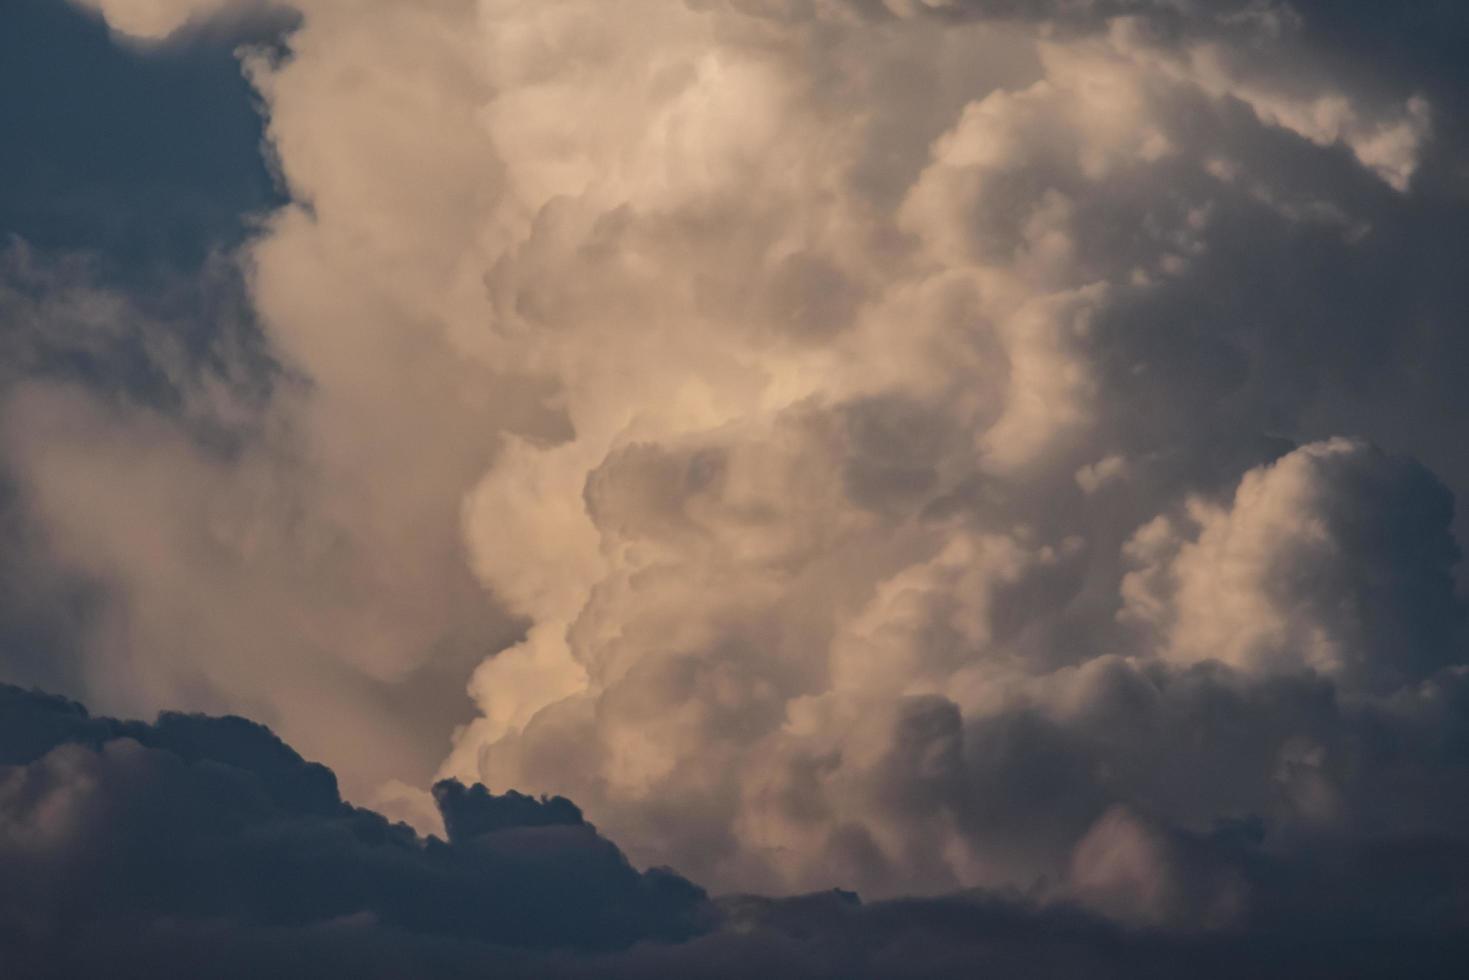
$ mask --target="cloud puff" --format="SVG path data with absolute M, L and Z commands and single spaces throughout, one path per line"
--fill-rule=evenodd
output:
M 279 17 L 289 6 L 268 0 L 69 0 L 75 5 L 100 14 L 111 28 L 127 42 L 150 45 L 173 39 L 192 30 L 201 31 L 217 30 L 223 22 L 237 30 L 243 25 Z
M 1178 540 L 1172 519 L 1163 516 L 1138 531 L 1126 550 L 1141 567 L 1123 579 L 1124 617 L 1162 629 L 1163 656 L 1183 663 L 1215 659 L 1254 674 L 1312 670 L 1333 678 L 1349 691 L 1370 685 L 1392 691 L 1430 676 L 1459 658 L 1461 612 L 1453 593 L 1452 569 L 1459 553 L 1449 533 L 1453 499 L 1429 473 L 1409 461 L 1390 459 L 1360 443 L 1339 439 L 1306 446 L 1245 475 L 1228 509 L 1195 500 L 1185 520 L 1198 528 L 1194 540 Z

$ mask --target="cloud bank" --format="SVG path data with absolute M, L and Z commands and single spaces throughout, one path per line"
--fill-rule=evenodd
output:
M 943 976 L 982 970 L 1000 975 L 1162 977 L 1183 969 L 1202 976 L 1300 976 L 1302 970 L 1352 969 L 1354 975 L 1444 975 L 1464 951 L 1462 894 L 1469 858 L 1461 845 L 1422 841 L 1274 861 L 1260 854 L 1254 826 L 1222 828 L 1208 837 L 1179 836 L 1120 809 L 1107 814 L 1076 851 L 1073 896 L 1061 903 L 979 892 L 869 904 L 841 890 L 782 900 L 737 896 L 714 899 L 671 871 L 639 872 L 563 798 L 536 798 L 443 781 L 434 788 L 449 839 L 419 837 L 410 828 L 342 802 L 331 770 L 305 761 L 266 729 L 243 719 L 165 713 L 153 724 L 98 718 L 62 698 L 0 686 L 0 852 L 8 872 L 0 886 L 0 937 L 12 975 L 31 977 L 126 976 L 308 976 L 345 971 L 364 976 L 731 976 Z M 1094 914 L 1128 910 L 1126 928 Z M 1239 899 L 1254 894 L 1258 910 L 1247 914 Z
M 419 838 L 408 828 L 342 802 L 331 770 L 305 761 L 266 729 L 242 719 L 169 714 L 150 725 L 92 718 L 74 702 L 3 688 L 3 854 L 8 871 L 1 900 L 8 960 L 25 975 L 79 975 L 108 962 L 107 946 L 126 958 L 192 946 L 228 945 L 273 931 L 330 948 L 347 947 L 353 935 L 379 932 L 403 944 L 395 970 L 406 968 L 414 936 L 428 943 L 469 937 L 489 947 L 594 949 L 624 947 L 643 939 L 681 940 L 700 931 L 709 913 L 702 891 L 668 871 L 637 873 L 567 800 L 491 794 L 445 780 L 434 791 L 449 831 L 447 841 Z M 94 937 L 104 949 L 67 950 L 78 935 Z M 189 972 L 175 961 L 165 967 L 171 976 Z
M 1455 421 L 1469 407 L 1461 337 L 1466 212 L 1455 70 L 1433 59 L 1352 60 L 1379 15 L 1353 5 L 744 0 L 579 0 L 300 1 L 300 23 L 275 47 L 242 51 L 286 202 L 231 256 L 248 310 L 192 353 L 172 351 L 170 319 L 90 280 L 85 269 L 13 249 L 1 301 L 32 366 L 5 379 L 4 455 L 45 567 L 101 589 L 80 657 L 81 688 L 119 713 L 179 706 L 256 715 L 341 771 L 350 795 L 430 828 L 481 824 L 422 790 L 432 776 L 572 800 L 640 866 L 672 866 L 715 891 L 785 895 L 849 887 L 876 898 L 1009 889 L 1046 909 L 952 899 L 875 907 L 749 900 L 757 922 L 821 919 L 818 937 L 935 923 L 1061 915 L 1086 956 L 1190 957 L 1279 917 L 1304 933 L 1377 919 L 1345 898 L 1313 904 L 1353 877 L 1454 863 L 1463 840 L 1466 674 L 1454 496 L 1469 486 Z M 166 51 L 222 4 L 98 0 L 114 31 Z M 50 367 L 57 351 L 109 351 L 121 335 L 168 397 Z M 1396 907 L 1447 929 L 1464 896 L 1453 874 Z M 1395 26 L 1400 51 L 1465 25 L 1446 13 Z

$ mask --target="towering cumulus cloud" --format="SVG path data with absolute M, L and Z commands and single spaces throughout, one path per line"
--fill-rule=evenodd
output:
M 1452 418 L 1469 407 L 1459 329 L 1466 218 L 1456 73 L 1431 59 L 1354 60 L 1374 16 L 1352 4 L 1061 0 L 297 0 L 300 22 L 278 48 L 242 51 L 288 204 L 267 215 L 239 254 L 264 368 L 226 343 L 169 375 L 182 395 L 164 410 L 43 377 L 7 381 L 5 453 L 54 565 L 100 583 L 106 600 L 83 672 L 103 705 L 137 712 L 171 704 L 254 713 L 341 771 L 351 792 L 434 828 L 427 776 L 571 799 L 640 866 L 671 866 L 714 890 L 786 894 L 848 886 L 876 898 L 1002 888 L 1085 921 L 1202 936 L 1284 918 L 1325 929 L 1306 907 L 1320 881 L 1349 881 L 1370 840 L 1462 848 L 1469 702 L 1453 500 L 1469 483 Z M 249 17 L 264 4 L 88 0 L 122 39 L 161 46 L 212 16 Z M 453 715 L 464 682 L 475 710 L 444 745 L 401 719 L 403 689 L 422 715 Z M 439 795 L 451 838 L 476 822 L 475 798 Z M 85 766 L 139 766 L 142 749 L 102 748 Z M 833 930 L 864 928 L 835 901 L 809 912 Z M 42 323 L 56 302 L 20 291 L 9 301 Z M 146 341 L 165 327 L 114 299 Z M 98 287 L 72 282 L 62 294 L 100 303 Z M 1427 33 L 1464 28 L 1450 12 Z

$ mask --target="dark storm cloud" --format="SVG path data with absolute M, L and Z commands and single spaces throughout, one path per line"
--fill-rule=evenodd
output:
M 617 948 L 644 939 L 677 940 L 698 931 L 709 915 L 702 891 L 668 871 L 638 872 L 564 800 L 494 795 L 445 782 L 436 791 L 450 828 L 450 842 L 419 839 L 410 829 L 342 802 L 332 772 L 304 760 L 262 726 L 240 719 L 166 714 L 152 725 L 97 718 L 61 699 L 5 688 L 0 693 L 0 796 L 5 932 L 21 949 L 63 951 L 73 929 L 87 925 L 168 930 L 170 922 L 196 928 L 298 928 L 306 930 L 333 922 L 370 922 L 382 930 L 522 947 Z
M 9 977 L 311 976 L 323 971 L 373 977 L 493 975 L 639 977 L 938 977 L 959 975 L 1055 977 L 1450 976 L 1467 947 L 1469 850 L 1431 835 L 1304 848 L 1287 857 L 1268 851 L 1260 821 L 1241 820 L 1203 835 L 1172 831 L 1120 810 L 1098 825 L 1079 859 L 1088 864 L 1081 906 L 979 892 L 866 904 L 848 892 L 784 899 L 732 897 L 710 903 L 699 889 L 669 871 L 638 872 L 563 799 L 544 800 L 444 782 L 435 791 L 451 834 L 447 844 L 341 802 L 331 771 L 303 759 L 263 727 L 242 719 L 163 714 L 154 725 L 99 718 L 63 698 L 0 687 L 0 938 Z M 1093 917 L 1083 906 L 1139 908 L 1138 901 L 1166 901 L 1166 915 L 1124 927 Z M 1198 919 L 1175 918 L 1190 907 L 1204 910 Z

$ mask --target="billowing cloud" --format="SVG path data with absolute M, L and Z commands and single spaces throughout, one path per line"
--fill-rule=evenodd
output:
M 7 389 L 5 454 L 56 564 L 102 583 L 107 597 L 86 670 L 105 704 L 250 709 L 341 769 L 354 790 L 428 822 L 423 758 L 465 784 L 571 798 L 640 865 L 671 865 L 716 889 L 787 893 L 850 886 L 877 897 L 1007 887 L 1134 928 L 1206 933 L 1246 928 L 1286 901 L 1271 874 L 1321 876 L 1375 839 L 1460 841 L 1465 670 L 1452 493 L 1469 487 L 1439 395 L 1464 410 L 1463 359 L 1450 356 L 1463 293 L 1448 232 L 1465 226 L 1447 76 L 1390 65 L 1347 71 L 1312 4 L 633 1 L 495 0 L 419 4 L 301 0 L 301 22 L 279 49 L 243 53 L 288 203 L 269 215 L 237 257 L 272 366 L 265 383 L 226 347 L 169 375 L 182 397 L 162 407 L 29 371 Z M 395 732 L 403 692 L 433 674 L 419 711 L 454 715 L 443 687 L 466 685 L 475 713 L 445 747 Z M 162 42 L 218 5 L 105 2 L 116 29 Z M 440 798 L 450 835 L 478 821 L 469 792 Z M 85 344 L 125 315 L 80 317 Z M 79 318 L 35 304 L 38 324 Z M 146 364 L 168 364 L 169 351 L 143 344 Z
M 1196 540 L 1179 540 L 1173 518 L 1161 517 L 1138 531 L 1125 550 L 1141 566 L 1123 579 L 1124 617 L 1162 629 L 1165 658 L 1183 662 L 1221 661 L 1248 673 L 1293 673 L 1309 670 L 1333 679 L 1346 691 L 1375 686 L 1390 691 L 1427 679 L 1458 659 L 1460 610 L 1453 595 L 1452 569 L 1459 553 L 1448 533 L 1453 499 L 1429 473 L 1407 461 L 1391 460 L 1361 444 L 1339 439 L 1307 446 L 1244 476 L 1229 509 L 1193 501 L 1184 520 L 1197 526 Z

